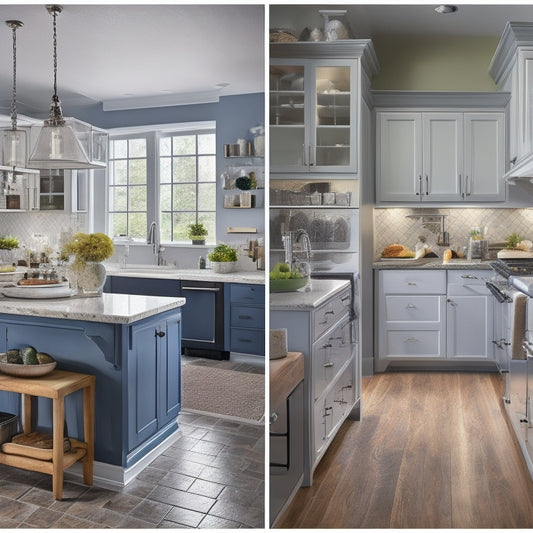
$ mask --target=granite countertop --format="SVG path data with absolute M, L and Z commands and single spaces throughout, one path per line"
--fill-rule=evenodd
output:
M 129 324 L 137 321 L 163 312 L 181 307 L 185 304 L 185 298 L 163 297 L 115 294 L 104 293 L 99 297 L 79 297 L 48 299 L 18 299 L 4 297 L 0 298 L 1 302 L 0 313 L 5 314 L 77 320 L 105 323 L 122 324 Z
M 443 263 L 441 258 L 422 258 L 420 259 L 400 259 L 380 260 L 373 263 L 373 269 L 407 269 L 456 270 L 465 270 L 478 269 L 491 270 L 490 262 L 495 260 L 473 260 L 469 261 L 466 259 L 452 259 L 447 263 Z
M 230 283 L 265 284 L 265 271 L 241 271 L 224 274 L 214 272 L 210 269 L 180 269 L 160 267 L 148 265 L 129 265 L 125 269 L 118 265 L 111 265 L 106 264 L 106 271 L 108 276 L 135 277 L 198 281 L 206 281 Z
M 289 292 L 276 292 L 270 293 L 270 310 L 293 310 L 315 308 L 322 304 L 326 300 L 350 286 L 350 280 L 312 279 L 310 283 L 305 288 Z M 311 290 L 308 290 L 310 285 Z

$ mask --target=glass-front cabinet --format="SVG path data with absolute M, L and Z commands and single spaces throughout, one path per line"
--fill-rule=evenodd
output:
M 358 59 L 293 59 L 275 58 L 271 60 L 270 73 L 270 163 L 272 172 L 357 172 L 356 116 Z

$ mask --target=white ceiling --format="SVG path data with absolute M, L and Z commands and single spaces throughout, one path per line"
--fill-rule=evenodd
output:
M 445 15 L 437 14 L 434 9 L 438 2 L 434 4 L 425 4 L 409 2 L 397 3 L 391 1 L 379 4 L 363 2 L 348 4 L 319 4 L 303 7 L 299 5 L 272 5 L 270 9 L 270 28 L 279 27 L 296 30 L 298 34 L 304 27 L 321 27 L 323 20 L 318 9 L 347 9 L 346 17 L 356 38 L 372 38 L 381 35 L 451 35 L 489 36 L 500 37 L 506 21 L 533 21 L 533 3 L 511 4 L 488 2 L 480 3 L 473 0 L 467 3 L 448 2 L 460 7 L 456 13 Z
M 240 94 L 264 91 L 264 9 L 262 5 L 88 5 L 63 4 L 63 12 L 57 16 L 58 50 L 58 92 L 65 111 L 69 105 L 90 105 L 100 101 L 112 104 L 118 99 L 141 99 L 143 106 L 150 107 L 162 101 L 168 104 L 185 95 Z M 18 112 L 32 116 L 46 115 L 52 93 L 52 18 L 43 5 L 1 4 L 0 12 L 0 113 L 9 112 L 12 81 L 12 31 L 2 22 L 11 19 L 21 20 L 25 25 L 17 31 L 17 92 Z M 216 88 L 219 83 L 229 84 L 223 89 Z

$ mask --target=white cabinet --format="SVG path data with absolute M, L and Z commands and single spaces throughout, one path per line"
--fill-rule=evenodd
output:
M 492 112 L 488 113 L 389 111 L 379 111 L 377 115 L 377 166 L 376 193 L 378 202 L 431 202 L 500 201 L 505 199 L 505 189 L 502 179 L 505 165 L 504 124 L 504 113 Z
M 378 280 L 378 354 L 375 365 L 376 371 L 384 371 L 388 365 L 397 361 L 414 363 L 419 362 L 460 360 L 469 362 L 493 360 L 493 300 L 490 292 L 485 285 L 485 280 L 490 278 L 490 271 L 478 270 L 380 270 Z
M 366 40 L 354 40 L 347 42 L 317 43 L 313 42 L 275 43 L 270 44 L 270 172 L 310 173 L 358 173 L 358 154 L 360 122 L 359 112 L 360 100 L 364 85 L 366 90 L 370 90 L 370 78 L 377 70 L 377 63 L 371 41 Z
M 482 271 L 448 271 L 447 310 L 447 358 L 464 359 L 493 359 L 494 350 L 493 345 L 493 297 L 485 285 L 485 279 L 490 278 L 490 274 Z

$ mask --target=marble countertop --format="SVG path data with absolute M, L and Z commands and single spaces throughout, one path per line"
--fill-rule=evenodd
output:
M 297 291 L 270 293 L 270 310 L 291 310 L 315 308 L 322 304 L 326 300 L 350 286 L 350 280 L 314 279 L 310 281 L 311 290 L 307 290 L 310 284 L 304 288 Z
M 452 259 L 447 263 L 443 263 L 441 258 L 424 258 L 420 259 L 400 259 L 380 260 L 373 263 L 373 269 L 408 269 L 459 270 L 467 270 L 476 269 L 493 270 L 489 263 L 495 260 L 473 260 L 469 261 L 466 259 Z
M 115 294 L 104 293 L 101 297 L 79 297 L 48 299 L 20 299 L 1 297 L 0 314 L 6 314 L 65 319 L 118 324 L 129 324 L 154 315 L 183 306 L 186 302 L 185 298 L 163 297 Z
M 130 265 L 123 269 L 120 265 L 111 265 L 105 264 L 107 275 L 112 276 L 137 277 L 180 280 L 208 281 L 230 283 L 265 284 L 265 271 L 241 271 L 223 274 L 214 272 L 210 269 L 180 269 L 160 267 L 148 265 Z

